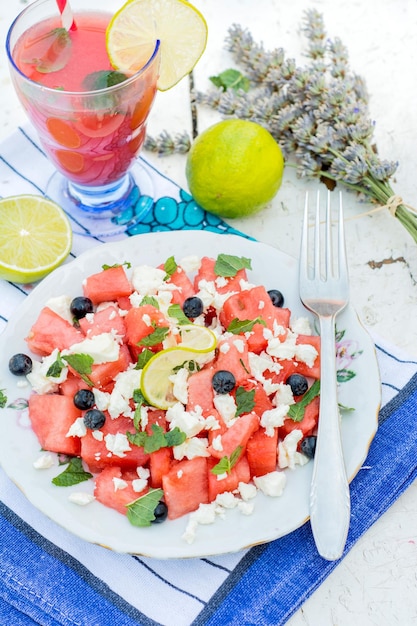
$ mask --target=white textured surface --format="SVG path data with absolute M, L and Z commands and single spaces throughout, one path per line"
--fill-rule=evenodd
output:
M 417 81 L 415 68 L 417 55 L 417 2 L 413 0 L 354 0 L 347 2 L 336 0 L 257 0 L 194 0 L 209 24 L 209 41 L 207 50 L 195 72 L 196 87 L 203 90 L 209 86 L 207 77 L 230 67 L 232 63 L 222 44 L 228 29 L 234 22 L 248 28 L 256 40 L 264 43 L 266 48 L 281 47 L 301 65 L 304 40 L 299 30 L 303 11 L 314 6 L 323 14 L 329 37 L 339 36 L 348 48 L 352 68 L 365 78 L 370 96 L 371 117 L 376 121 L 375 136 L 381 157 L 400 161 L 393 188 L 409 204 L 417 207 Z M 362 538 L 318 590 L 288 622 L 289 626 L 388 626 L 417 624 L 417 487 L 415 483 Z M 417 357 L 417 246 L 397 221 L 384 211 L 377 214 L 348 221 L 346 226 L 351 279 L 352 301 L 364 323 L 376 333 Z M 281 189 L 271 206 L 253 218 L 234 221 L 233 225 L 263 241 L 294 255 L 298 253 L 301 215 L 305 186 L 287 172 Z M 169 92 L 159 94 L 149 122 L 149 133 L 154 135 L 164 129 L 174 133 L 190 128 L 187 85 L 185 80 Z M 0 141 L 26 120 L 14 94 L 8 74 L 6 56 L 3 46 L 0 53 Z M 158 158 L 151 156 L 157 167 L 186 188 L 184 171 L 185 157 Z M 9 0 L 0 6 L 0 40 L 4 42 L 8 24 L 27 3 Z M 367 210 L 369 205 L 359 205 L 355 197 L 347 194 L 345 201 L 347 217 Z M 202 109 L 199 113 L 199 131 L 220 118 L 210 111 Z M 101 0 L 96 7 L 114 10 L 121 6 L 119 1 Z

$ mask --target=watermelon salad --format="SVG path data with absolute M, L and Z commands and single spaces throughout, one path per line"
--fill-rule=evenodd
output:
M 15 354 L 8 363 L 11 373 L 26 377 L 32 387 L 28 402 L 30 423 L 42 450 L 33 465 L 41 470 L 60 460 L 53 488 L 71 488 L 69 500 L 81 506 L 96 500 L 126 517 L 129 523 L 141 527 L 189 515 L 184 540 L 192 543 L 198 523 L 209 523 L 235 506 L 248 516 L 253 510 L 259 490 L 271 498 L 280 496 L 285 488 L 286 470 L 308 462 L 314 455 L 319 407 L 320 339 L 312 333 L 307 316 L 294 319 L 285 304 L 285 293 L 250 283 L 251 259 L 220 253 L 216 258 L 189 256 L 178 261 L 172 256 L 158 267 L 140 265 L 132 268 L 128 262 L 106 267 L 82 281 L 77 298 L 64 295 L 48 299 L 26 336 L 28 354 Z M 197 345 L 183 343 L 185 331 L 193 330 Z M 76 485 L 88 481 L 91 490 L 77 491 Z

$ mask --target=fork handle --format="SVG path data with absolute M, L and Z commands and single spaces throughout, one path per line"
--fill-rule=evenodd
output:
M 335 560 L 341 557 L 346 541 L 349 526 L 350 514 L 350 495 L 343 455 L 340 428 L 340 417 L 337 396 L 335 329 L 335 315 L 320 317 L 321 355 L 320 410 L 317 439 L 310 495 L 310 519 L 313 535 L 319 554 L 327 560 Z

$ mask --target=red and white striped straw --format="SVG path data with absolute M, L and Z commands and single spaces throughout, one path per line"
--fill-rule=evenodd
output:
M 76 24 L 74 20 L 73 13 L 70 4 L 67 0 L 56 0 L 57 5 L 61 15 L 62 26 L 68 31 L 71 30 L 76 30 Z

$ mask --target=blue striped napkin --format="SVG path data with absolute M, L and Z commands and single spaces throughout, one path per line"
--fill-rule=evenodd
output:
M 114 626 L 205 626 L 222 624 L 241 626 L 279 626 L 285 623 L 337 565 L 318 557 L 308 523 L 280 540 L 237 553 L 208 558 L 166 561 L 115 553 L 77 538 L 52 522 L 31 505 L 0 469 L 0 623 L 16 626 Z M 370 448 L 368 458 L 351 485 L 352 517 L 346 552 L 415 479 L 417 470 L 415 411 L 417 399 L 417 363 L 376 339 L 377 356 L 381 374 L 383 395 L 377 434 Z M 124 228 L 109 236 L 94 232 L 87 220 L 77 220 L 73 225 L 75 235 L 72 256 L 76 256 L 93 245 L 143 232 L 189 228 L 238 233 L 226 224 L 201 210 L 189 195 L 143 160 L 157 190 L 157 199 L 142 198 L 141 203 L 149 203 L 145 217 L 139 225 L 126 215 Z M 16 193 L 43 193 L 53 169 L 46 159 L 31 129 L 20 129 L 0 146 L 0 193 L 4 196 Z M 29 287 L 4 282 L 0 283 L 0 331 L 28 292 Z

